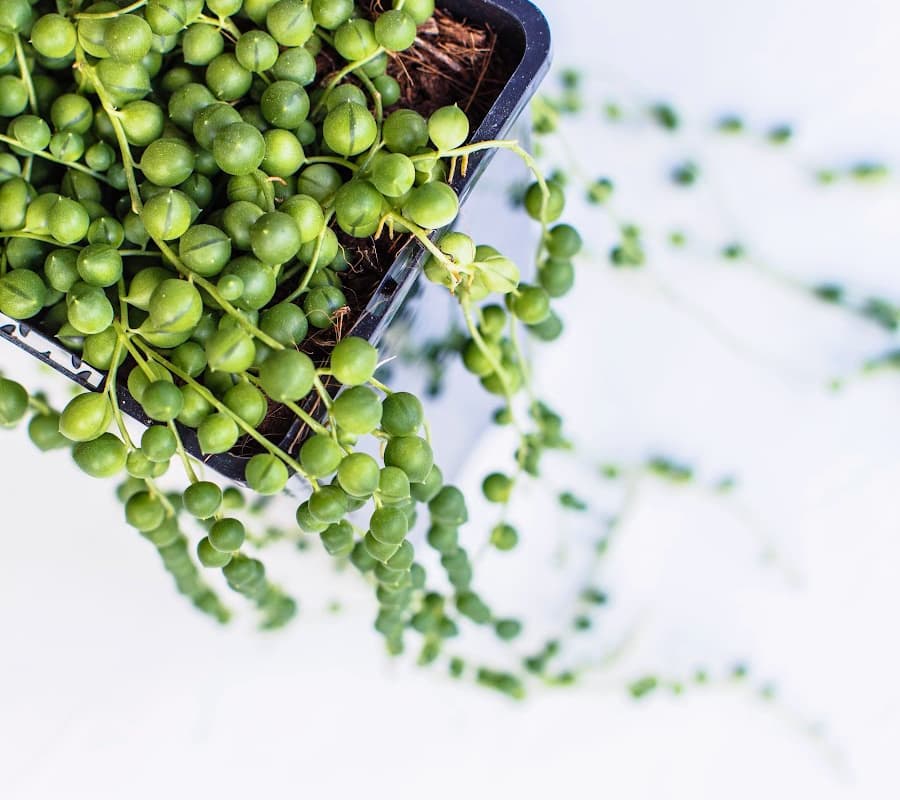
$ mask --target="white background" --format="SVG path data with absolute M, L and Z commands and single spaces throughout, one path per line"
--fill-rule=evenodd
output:
M 894 761 L 900 736 L 900 649 L 897 645 L 900 380 L 889 374 L 851 383 L 837 394 L 827 384 L 891 344 L 881 331 L 745 269 L 693 254 L 671 257 L 659 235 L 677 225 L 690 231 L 702 252 L 738 236 L 753 246 L 760 260 L 798 279 L 843 279 L 859 290 L 900 294 L 896 269 L 900 212 L 895 184 L 814 190 L 808 169 L 872 156 L 897 164 L 900 14 L 889 0 L 790 0 L 593 3 L 556 0 L 545 5 L 554 25 L 558 66 L 590 64 L 586 121 L 565 131 L 589 176 L 610 175 L 620 187 L 614 213 L 645 225 L 651 266 L 640 274 L 611 271 L 603 258 L 614 237 L 606 214 L 573 201 L 568 215 L 590 233 L 589 253 L 579 265 L 579 291 L 561 307 L 570 327 L 564 342 L 539 358 L 538 383 L 578 431 L 583 461 L 556 461 L 554 481 L 579 483 L 601 511 L 614 512 L 617 493 L 599 489 L 591 465 L 607 459 L 633 464 L 658 451 L 689 461 L 707 485 L 728 473 L 740 479 L 732 500 L 644 480 L 602 577 L 615 602 L 580 651 L 597 661 L 624 640 L 630 644 L 614 668 L 592 673 L 579 689 L 539 691 L 524 705 L 386 659 L 370 626 L 372 607 L 352 574 L 335 576 L 324 558 L 269 551 L 270 571 L 300 595 L 302 618 L 282 635 L 259 635 L 245 614 L 230 629 L 215 628 L 174 594 L 149 545 L 122 524 L 107 488 L 76 474 L 64 456 L 40 457 L 20 433 L 4 434 L 0 586 L 0 796 L 7 798 L 324 797 L 433 798 L 502 796 L 588 798 L 894 798 L 899 789 Z M 527 609 L 539 626 L 563 625 L 583 571 L 584 531 L 566 522 L 534 492 L 517 514 L 526 541 L 521 557 L 488 555 L 483 561 L 485 594 L 505 610 Z M 721 675 L 738 659 L 751 665 L 751 680 L 633 704 L 622 687 L 649 670 L 676 679 L 702 665 Z M 611 97 L 630 107 L 660 97 L 671 99 L 685 112 L 685 131 L 672 138 L 636 122 L 614 130 L 602 124 L 599 109 Z M 742 112 L 758 132 L 784 119 L 795 123 L 799 139 L 788 152 L 708 134 L 710 121 L 729 109 Z M 456 439 L 472 417 L 464 387 L 436 410 L 444 439 Z M 670 165 L 690 156 L 703 166 L 703 185 L 686 194 L 663 183 Z M 506 442 L 484 436 L 460 480 L 474 484 Z M 500 245 L 516 237 L 483 222 L 497 202 L 486 186 L 475 220 Z M 25 359 L 3 351 L 3 369 L 14 377 L 32 374 Z M 781 700 L 770 706 L 755 699 L 753 688 L 771 679 Z M 469 536 L 477 544 L 490 518 L 478 514 Z M 345 612 L 327 612 L 337 598 Z

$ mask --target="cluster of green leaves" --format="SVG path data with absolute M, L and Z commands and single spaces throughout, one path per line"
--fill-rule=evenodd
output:
M 532 396 L 520 328 L 539 341 L 555 340 L 563 326 L 551 303 L 571 290 L 581 239 L 574 227 L 556 223 L 565 207 L 562 186 L 542 177 L 532 157 L 512 141 L 469 142 L 470 119 L 455 105 L 424 115 L 400 106 L 400 86 L 387 69 L 435 12 L 433 0 L 395 0 L 387 11 L 344 0 L 142 0 L 133 3 L 9 0 L 0 9 L 0 115 L 7 120 L 0 147 L 0 312 L 34 322 L 107 376 L 103 391 L 79 394 L 58 413 L 46 407 L 28 423 L 32 439 L 43 449 L 69 447 L 77 466 L 97 479 L 128 475 L 117 491 L 127 522 L 155 545 L 181 591 L 221 622 L 229 614 L 198 572 L 182 522 L 193 520 L 204 533 L 193 549 L 196 562 L 222 573 L 229 587 L 259 607 L 265 628 L 281 626 L 295 614 L 296 602 L 270 581 L 237 511 L 247 504 L 240 491 L 204 474 L 184 445 L 188 431 L 204 456 L 251 448 L 244 481 L 258 497 L 281 493 L 293 473 L 306 480 L 311 494 L 295 511 L 300 531 L 318 535 L 325 549 L 371 578 L 380 607 L 375 625 L 392 653 L 400 653 L 411 630 L 422 637 L 421 662 L 434 662 L 463 619 L 493 627 L 502 641 L 516 637 L 522 625 L 496 615 L 473 587 L 473 566 L 458 536 L 468 517 L 466 500 L 436 466 L 421 402 L 413 394 L 393 391 L 375 377 L 380 354 L 363 338 L 341 337 L 347 240 L 409 236 L 430 253 L 424 274 L 459 301 L 466 327 L 462 362 L 502 404 L 495 419 L 519 430 L 515 475 L 493 475 L 484 485 L 490 499 L 506 504 L 519 473 L 537 475 L 543 451 L 566 446 L 561 417 Z M 458 215 L 458 199 L 449 182 L 480 149 L 505 148 L 519 155 L 535 175 L 524 199 L 526 212 L 541 225 L 535 283 L 525 283 L 512 260 L 460 232 L 441 233 Z M 428 543 L 437 550 L 452 591 L 446 596 L 432 587 L 408 536 L 423 508 L 429 517 Z M 262 425 L 273 406 L 287 408 L 309 431 L 298 450 L 284 450 L 266 437 Z M 15 425 L 35 402 L 20 385 L 6 379 L 0 386 L 1 424 Z M 128 429 L 118 402 L 123 384 L 151 423 L 137 440 Z M 182 464 L 186 484 L 182 491 L 165 491 L 158 482 L 173 462 Z M 498 549 L 514 547 L 518 533 L 505 523 L 491 536 Z M 517 696 L 507 678 L 486 670 L 476 680 Z M 309 342 L 340 341 L 315 362 Z M 321 63 L 339 64 L 321 75 Z

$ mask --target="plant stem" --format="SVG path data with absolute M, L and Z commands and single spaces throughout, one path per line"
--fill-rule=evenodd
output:
M 113 322 L 119 336 L 122 340 L 125 347 L 135 361 L 137 366 L 145 375 L 150 381 L 155 380 L 159 377 L 150 369 L 149 362 L 135 346 L 131 341 L 129 332 L 118 322 Z
M 250 436 L 268 452 L 285 463 L 311 485 L 314 490 L 318 489 L 318 484 L 316 480 L 307 474 L 300 464 L 272 443 L 224 404 L 208 389 L 162 356 L 136 339 L 138 345 L 150 359 L 160 364 L 189 385 L 209 403 L 219 411 L 230 417 L 246 434 Z
M 225 32 L 236 41 L 241 37 L 241 31 L 228 17 L 222 17 L 214 18 L 201 14 L 193 21 L 214 26 Z
M 132 203 L 132 210 L 139 216 L 143 206 L 135 174 L 135 166 L 126 134 L 119 117 L 119 113 L 105 87 L 98 78 L 94 69 L 88 64 L 82 48 L 77 47 L 75 68 L 81 70 L 92 85 L 111 123 L 118 143 L 124 171 Z
M 14 37 L 16 54 L 16 58 L 22 82 L 25 84 L 27 92 L 29 105 L 32 114 L 39 115 L 39 111 L 36 93 L 20 36 L 16 33 Z M 30 181 L 33 164 L 34 155 L 33 153 L 27 157 L 23 166 L 22 175 L 26 181 Z M 31 153 L 30 149 L 22 148 L 24 149 Z
M 76 250 L 80 248 L 69 245 L 63 245 L 51 237 L 41 235 L 28 232 L 28 231 L 22 230 L 18 231 L 0 232 L 0 239 L 7 238 L 19 238 L 30 239 L 52 245 L 57 248 Z
M 223 298 L 213 283 L 193 272 L 184 265 L 176 254 L 166 242 L 153 239 L 161 251 L 183 277 L 203 288 L 210 296 L 230 316 L 250 335 L 275 350 L 284 350 L 284 345 L 261 330 L 247 319 L 228 301 Z
M 44 401 L 40 397 L 33 395 L 29 395 L 28 402 L 29 406 L 35 409 L 39 413 L 43 415 L 48 415 L 53 413 L 53 409 Z
M 431 241 L 430 236 L 431 232 L 417 225 L 404 217 L 390 211 L 383 219 L 383 222 L 398 223 L 408 229 L 411 234 L 441 263 L 448 268 L 458 282 L 461 281 L 457 272 L 457 265 Z
M 318 236 L 313 254 L 303 279 L 295 290 L 288 295 L 283 302 L 292 302 L 298 298 L 307 288 L 316 270 L 324 241 L 329 222 L 334 212 L 330 210 L 325 218 L 322 230 Z
M 119 254 L 124 257 L 143 257 L 159 259 L 161 260 L 162 256 L 161 253 L 148 250 L 118 250 Z
M 466 297 L 460 297 L 460 303 L 469 334 L 500 380 L 504 390 L 504 396 L 511 405 L 512 399 L 512 393 L 507 375 L 501 364 L 487 345 L 479 331 L 472 312 L 470 300 Z
M 69 162 L 58 158 L 46 151 L 41 151 L 30 148 L 13 138 L 5 135 L 0 134 L 0 142 L 27 152 L 32 156 L 36 156 L 61 165 L 67 168 L 74 169 L 89 175 L 99 181 L 109 185 L 109 181 L 106 176 L 94 171 L 78 162 Z
M 131 438 L 119 406 L 116 392 L 117 386 L 118 364 L 124 344 L 124 338 L 127 334 L 120 333 L 117 337 L 111 368 L 107 374 L 105 391 L 108 395 L 116 425 L 130 451 L 136 448 Z
M 103 12 L 80 12 L 75 15 L 75 19 L 112 19 L 139 9 L 146 5 L 149 0 L 135 0 L 137 1 L 128 6 L 111 11 Z
M 525 388 L 531 402 L 533 403 L 537 400 L 532 383 L 532 372 L 530 368 L 530 362 L 525 357 L 521 344 L 521 339 L 519 331 L 519 326 L 514 316 L 510 315 L 510 341 L 523 376 L 523 380 Z
M 367 76 L 363 70 L 358 70 L 355 75 L 365 87 L 372 98 L 375 109 L 375 118 L 377 125 L 378 132 L 376 138 L 376 143 L 381 143 L 381 132 L 384 116 L 382 95 L 376 87 L 371 79 Z
M 333 402 L 331 396 L 326 389 L 319 376 L 315 374 L 314 379 L 314 387 L 328 410 L 330 412 Z
M 304 166 L 318 163 L 331 164 L 343 167 L 355 172 L 359 169 L 358 165 L 346 159 L 336 156 L 315 156 L 305 159 Z
M 315 420 L 310 414 L 302 409 L 297 403 L 285 400 L 284 405 L 297 415 L 306 424 L 317 433 L 325 435 L 330 435 L 328 429 Z M 249 383 L 261 389 L 261 384 L 259 380 L 250 374 L 244 374 Z
M 490 149 L 500 149 L 509 151 L 517 155 L 526 165 L 540 187 L 542 193 L 541 222 L 542 232 L 541 243 L 538 253 L 539 258 L 547 233 L 547 224 L 544 220 L 550 195 L 549 187 L 534 157 L 515 140 L 489 140 L 463 146 L 445 151 L 432 151 L 411 156 L 410 159 L 415 162 L 438 158 L 457 157 L 461 156 L 465 158 L 474 153 Z
M 366 57 L 348 64 L 342 69 L 333 75 L 328 82 L 322 95 L 310 113 L 310 117 L 314 117 L 322 108 L 333 90 L 344 78 L 367 64 L 375 58 L 386 52 L 385 48 L 379 46 L 373 53 Z
M 20 35 L 14 34 L 15 43 L 16 57 L 22 80 L 26 87 L 30 110 L 35 115 L 39 114 L 37 97 L 27 62 Z
M 392 395 L 394 392 L 387 386 L 373 377 L 369 381 L 370 385 L 377 389 L 381 391 L 388 396 Z
M 188 455 L 185 449 L 178 429 L 174 422 L 170 421 L 167 425 L 169 429 L 175 437 L 176 441 L 176 450 L 182 462 L 187 478 L 192 484 L 197 483 L 199 479 L 195 471 Z

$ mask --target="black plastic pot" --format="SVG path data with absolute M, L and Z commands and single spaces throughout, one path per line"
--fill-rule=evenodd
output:
M 471 137 L 472 142 L 500 139 L 506 137 L 526 107 L 549 68 L 551 51 L 549 27 L 542 13 L 528 0 L 438 0 L 438 7 L 468 21 L 487 25 L 496 33 L 500 48 L 511 62 L 517 62 L 505 86 Z M 377 345 L 387 328 L 400 310 L 421 274 L 426 255 L 424 248 L 414 240 L 400 251 L 357 321 L 346 335 L 359 336 Z M 0 314 L 0 337 L 23 349 L 85 388 L 97 391 L 104 386 L 105 374 L 93 368 L 28 323 L 13 320 Z M 182 429 L 186 449 L 220 474 L 235 481 L 243 482 L 245 465 L 248 458 L 232 452 L 213 456 L 201 456 L 194 430 Z M 470 157 L 466 176 L 457 178 L 453 184 L 462 202 L 472 190 L 495 151 L 485 150 Z M 123 378 L 116 390 L 123 411 L 143 424 L 150 424 L 141 409 L 128 392 Z M 298 419 L 278 444 L 284 450 L 293 452 L 302 436 L 303 425 Z

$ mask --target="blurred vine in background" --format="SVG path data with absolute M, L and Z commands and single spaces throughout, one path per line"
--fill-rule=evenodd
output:
M 556 91 L 544 94 L 533 102 L 534 132 L 540 143 L 541 137 L 553 138 L 561 146 L 568 164 L 550 173 L 561 183 L 578 183 L 587 203 L 602 208 L 621 240 L 609 250 L 608 259 L 613 268 L 634 268 L 647 266 L 645 242 L 652 235 L 673 251 L 704 260 L 717 257 L 724 266 L 742 266 L 790 291 L 798 292 L 812 299 L 857 316 L 890 333 L 895 333 L 900 327 L 900 301 L 890 297 L 867 294 L 838 279 L 820 283 L 807 283 L 762 259 L 757 245 L 738 236 L 718 244 L 695 241 L 688 232 L 654 220 L 640 222 L 627 220 L 616 207 L 616 186 L 607 176 L 593 177 L 566 141 L 562 123 L 568 118 L 580 121 L 598 104 L 602 110 L 598 117 L 608 125 L 654 129 L 677 145 L 680 136 L 688 126 L 684 115 L 672 103 L 641 97 L 640 91 L 628 102 L 607 100 L 596 103 L 585 96 L 584 79 L 578 70 L 568 69 L 561 73 Z M 893 185 L 896 177 L 888 164 L 876 159 L 860 159 L 826 166 L 804 164 L 797 159 L 790 146 L 795 140 L 793 125 L 781 121 L 762 129 L 754 129 L 738 114 L 726 111 L 704 128 L 709 136 L 724 136 L 768 145 L 787 159 L 812 183 L 825 188 L 853 184 L 866 186 Z M 668 174 L 660 177 L 666 182 L 685 189 L 712 190 L 705 180 L 703 166 L 691 157 L 673 159 Z M 893 365 L 896 357 L 893 351 L 872 360 L 866 370 Z M 517 186 L 511 193 L 515 203 L 521 196 L 521 189 Z
M 685 115 L 670 102 L 648 99 L 598 101 L 587 96 L 582 75 L 572 68 L 559 73 L 556 86 L 532 103 L 534 151 L 544 164 L 548 182 L 582 197 L 585 203 L 603 212 L 617 239 L 605 255 L 605 261 L 613 270 L 652 270 L 649 243 L 685 257 L 717 262 L 724 268 L 742 267 L 788 291 L 862 320 L 892 336 L 900 327 L 900 302 L 890 297 L 860 291 L 841 278 L 809 283 L 762 259 L 759 244 L 740 235 L 736 225 L 732 236 L 713 243 L 700 241 L 684 229 L 665 221 L 636 219 L 619 207 L 615 182 L 608 176 L 591 172 L 566 140 L 567 121 L 593 119 L 597 110 L 605 125 L 641 127 L 669 139 L 677 150 L 686 125 Z M 694 467 L 673 457 L 654 455 L 632 467 L 616 464 L 594 465 L 597 480 L 624 484 L 622 507 L 614 513 L 602 513 L 582 494 L 562 488 L 555 497 L 561 514 L 581 515 L 598 533 L 593 544 L 596 562 L 592 580 L 580 589 L 568 627 L 522 659 L 524 672 L 548 686 L 568 686 L 604 669 L 620 654 L 615 646 L 606 657 L 581 665 L 566 662 L 567 643 L 591 632 L 615 600 L 602 581 L 602 566 L 635 504 L 639 482 L 648 479 L 703 492 L 741 519 L 759 544 L 762 562 L 776 568 L 791 586 L 803 581 L 797 569 L 778 553 L 772 536 L 737 496 L 739 481 L 728 473 L 706 484 L 698 483 Z M 791 123 L 781 122 L 754 128 L 740 115 L 729 110 L 702 127 L 708 137 L 728 137 L 767 147 L 806 177 L 810 184 L 828 192 L 842 186 L 893 187 L 894 171 L 882 160 L 862 159 L 817 166 L 802 163 L 794 151 L 795 132 Z M 626 686 L 632 697 L 642 699 L 666 692 L 677 695 L 712 685 L 734 685 L 776 708 L 778 714 L 800 731 L 820 741 L 834 763 L 840 760 L 820 725 L 806 722 L 781 704 L 775 682 L 755 675 L 749 660 L 726 669 L 699 670 L 693 675 L 678 679 L 655 673 L 638 676 Z M 465 348 L 465 336 L 454 323 L 445 334 L 427 341 L 423 352 L 406 353 L 407 361 L 424 366 L 429 395 L 439 396 L 444 388 L 453 356 Z M 660 186 L 695 192 L 711 191 L 703 162 L 692 155 L 672 158 L 668 169 L 660 174 Z M 890 347 L 861 366 L 860 374 L 900 369 L 900 348 Z M 483 486 L 486 498 L 506 509 L 509 503 L 502 475 L 488 475 Z M 502 518 L 491 534 L 491 543 L 500 551 L 515 548 L 518 539 Z M 524 204 L 527 186 L 516 184 L 508 189 L 513 206 Z M 580 269 L 593 265 L 589 245 L 576 259 Z M 451 661 L 451 673 L 463 674 L 466 663 L 459 656 Z M 510 680 L 499 687 L 516 696 L 522 686 Z M 553 283 L 538 271 L 537 280 L 552 296 Z M 498 682 L 498 676 L 488 670 L 477 679 Z M 822 384 L 837 389 L 847 383 L 845 378 Z M 564 457 L 579 458 L 570 447 Z M 557 155 L 558 163 L 548 163 L 550 153 Z

